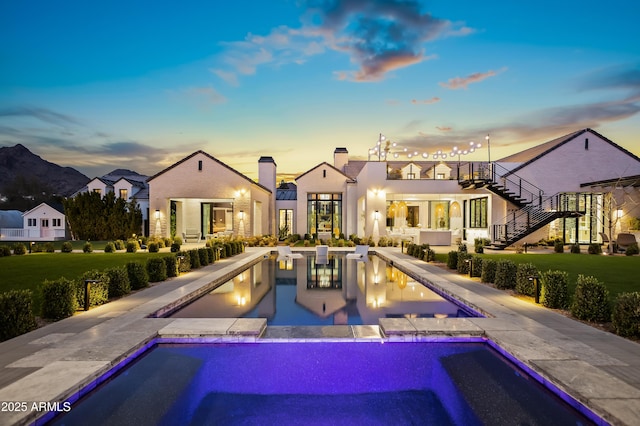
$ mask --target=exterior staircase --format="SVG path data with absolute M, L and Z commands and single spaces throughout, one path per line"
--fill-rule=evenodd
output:
M 561 202 L 561 193 L 543 199 L 543 190 L 523 179 L 497 163 L 468 163 L 462 168 L 458 166 L 458 183 L 462 188 L 467 189 L 485 188 L 506 200 L 516 207 L 507 217 L 492 226 L 492 242 L 489 248 L 503 249 L 559 218 L 579 216 L 583 214 Z

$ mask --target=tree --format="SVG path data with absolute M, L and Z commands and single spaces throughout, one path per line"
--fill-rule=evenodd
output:
M 126 239 L 132 235 L 140 233 L 142 225 L 142 213 L 135 199 L 129 202 L 121 198 L 117 198 L 113 192 L 109 192 L 103 198 L 96 192 L 79 193 L 76 197 L 63 200 L 65 213 L 72 235 L 75 239 L 96 240 L 105 240 Z

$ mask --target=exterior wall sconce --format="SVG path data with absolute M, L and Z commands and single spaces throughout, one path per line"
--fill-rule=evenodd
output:
M 160 219 L 160 211 L 161 210 L 157 209 L 155 211 L 155 218 L 156 220 Z
M 244 211 L 242 210 L 240 210 L 239 214 L 239 218 L 240 220 L 244 220 Z
M 378 210 L 376 210 L 374 214 L 374 220 L 378 221 L 379 219 L 380 214 Z

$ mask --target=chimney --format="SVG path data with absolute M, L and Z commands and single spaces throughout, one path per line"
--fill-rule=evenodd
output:
M 336 148 L 334 152 L 334 167 L 339 170 L 344 172 L 344 167 L 348 162 L 348 152 L 346 148 Z
M 259 160 L 258 182 L 270 190 L 275 194 L 276 186 L 276 168 L 277 166 L 274 160 L 271 156 L 262 156 Z

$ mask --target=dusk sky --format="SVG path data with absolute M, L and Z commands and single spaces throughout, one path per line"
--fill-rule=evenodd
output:
M 332 162 L 335 147 L 347 147 L 351 157 L 365 158 L 381 133 L 408 149 L 431 153 L 490 137 L 492 160 L 584 128 L 591 128 L 640 156 L 640 2 L 633 0 L 493 1 L 335 0 L 133 1 L 7 0 L 0 2 L 0 147 L 22 144 L 45 159 L 95 177 L 117 168 L 129 168 L 150 176 L 199 148 L 255 179 L 258 159 L 264 154 L 274 157 L 280 173 L 297 176 L 323 161 Z M 485 146 L 467 159 L 487 160 Z

